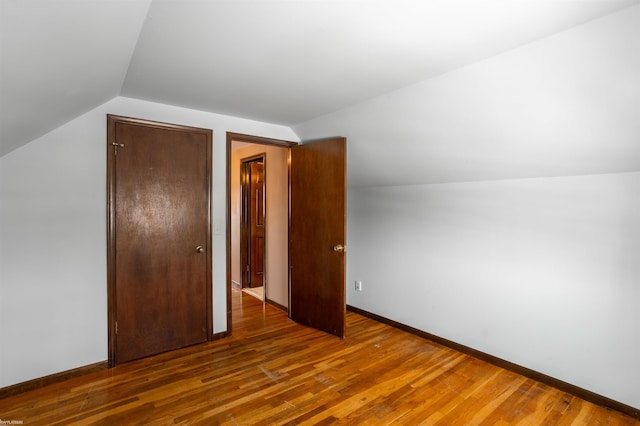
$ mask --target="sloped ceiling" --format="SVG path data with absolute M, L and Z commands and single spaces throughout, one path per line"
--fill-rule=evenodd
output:
M 1 0 L 0 55 L 0 156 L 5 154 L 117 95 L 293 126 L 371 98 L 436 76 L 639 3 L 635 0 L 473 1 L 341 0 L 211 0 Z
M 348 138 L 348 174 L 350 186 L 382 186 L 585 175 L 640 171 L 640 4 L 503 53 L 294 126 L 293 130 L 301 140 L 311 140 L 332 135 L 342 135 Z
M 0 0 L 0 156 L 11 151 L 120 94 L 128 67 L 151 0 L 114 1 L 70 0 Z

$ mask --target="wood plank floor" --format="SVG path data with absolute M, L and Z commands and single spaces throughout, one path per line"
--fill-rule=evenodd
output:
M 353 313 L 347 313 L 347 338 L 342 340 L 291 322 L 283 312 L 250 296 L 234 289 L 233 337 L 136 361 L 0 400 L 0 420 L 21 420 L 26 425 L 80 424 L 135 425 L 197 424 L 264 425 L 286 424 L 457 425 L 636 425 L 640 423 L 624 415 L 592 404 L 550 387 Z

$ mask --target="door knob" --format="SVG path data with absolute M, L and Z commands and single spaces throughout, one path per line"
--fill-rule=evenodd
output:
M 197 253 L 201 253 L 205 252 L 205 248 L 202 246 L 197 246 L 196 249 Z
M 346 247 L 345 246 L 341 244 L 338 244 L 333 246 L 333 251 L 338 252 L 344 252 Z

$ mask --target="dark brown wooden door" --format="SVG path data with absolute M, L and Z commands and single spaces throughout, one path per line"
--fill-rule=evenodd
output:
M 123 362 L 206 341 L 209 337 L 211 320 L 210 225 L 210 197 L 211 131 L 177 126 L 170 126 L 109 116 L 108 135 L 110 167 L 109 179 L 110 229 L 110 308 L 112 331 L 110 354 L 112 364 Z
M 344 337 L 346 308 L 345 287 L 346 197 L 346 138 L 336 138 L 294 146 L 291 150 L 291 223 L 290 248 L 291 270 L 290 297 L 290 318 L 298 322 L 322 330 L 340 337 Z
M 241 237 L 240 244 L 241 248 L 242 284 L 243 288 L 264 286 L 265 282 L 265 219 L 266 215 L 265 204 L 265 155 L 241 159 Z
M 250 268 L 251 278 L 250 283 L 250 287 L 256 287 L 263 286 L 265 277 L 264 271 L 265 259 L 265 196 L 264 173 L 264 163 L 255 161 L 250 163 L 250 171 L 251 175 L 250 184 L 250 206 L 251 210 L 250 217 L 250 236 L 251 240 L 250 245 L 250 258 L 251 256 Z

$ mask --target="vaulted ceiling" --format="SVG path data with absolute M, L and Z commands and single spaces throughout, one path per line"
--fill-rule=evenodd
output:
M 1 0 L 0 55 L 0 156 L 5 154 L 114 97 L 123 96 L 292 126 L 493 56 L 633 5 L 638 0 L 544 0 L 540 1 L 458 0 L 294 0 Z

